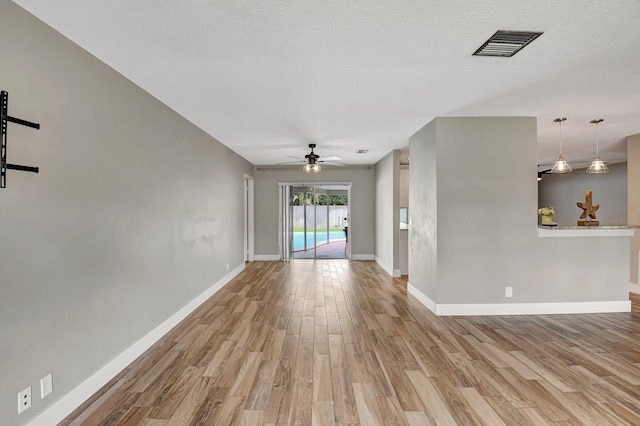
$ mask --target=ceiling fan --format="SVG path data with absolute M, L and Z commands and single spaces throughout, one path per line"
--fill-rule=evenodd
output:
M 324 163 L 342 167 L 346 164 L 338 162 L 342 159 L 336 156 L 330 156 L 323 159 L 319 155 L 314 152 L 314 148 L 316 148 L 316 143 L 311 143 L 308 145 L 311 150 L 310 152 L 304 156 L 305 160 L 300 160 L 278 164 L 286 164 L 302 162 L 306 163 L 303 168 L 304 172 L 309 173 L 319 173 L 321 169 L 320 163 Z M 287 156 L 293 158 L 297 158 L 299 157 Z

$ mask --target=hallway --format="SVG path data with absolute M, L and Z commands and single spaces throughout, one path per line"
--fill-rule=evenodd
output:
M 248 262 L 246 269 L 60 424 L 188 425 L 193 424 L 232 425 L 296 424 L 301 425 L 365 424 L 392 425 L 463 424 L 640 424 L 640 314 L 632 313 L 541 316 L 470 317 L 436 317 L 406 293 L 406 282 L 388 277 L 374 262 L 338 260 L 295 261 L 287 262 Z

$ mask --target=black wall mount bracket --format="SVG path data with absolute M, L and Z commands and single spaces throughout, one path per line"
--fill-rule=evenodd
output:
M 40 129 L 40 124 L 17 118 L 8 115 L 8 92 L 2 90 L 0 93 L 0 103 L 1 135 L 0 168 L 0 188 L 6 188 L 6 174 L 7 170 L 15 170 L 38 173 L 39 169 L 38 167 L 26 166 L 7 163 L 7 124 L 10 122 L 37 129 Z

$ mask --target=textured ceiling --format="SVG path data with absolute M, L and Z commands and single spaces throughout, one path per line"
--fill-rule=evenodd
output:
M 317 154 L 340 157 L 348 164 L 373 164 L 393 149 L 408 147 L 408 137 L 437 116 L 537 116 L 539 164 L 551 164 L 558 155 L 558 126 L 552 120 L 562 115 L 568 118 L 563 127 L 563 155 L 574 167 L 589 161 L 594 156 L 595 130 L 590 119 L 605 118 L 599 130 L 601 158 L 611 163 L 626 160 L 625 136 L 640 133 L 640 2 L 636 0 L 542 0 L 440 1 L 386 0 L 164 0 L 14 0 L 19 5 L 115 69 L 255 165 L 268 165 L 292 160 L 288 156 L 304 156 L 309 142 L 318 143 Z M 512 58 L 475 57 L 471 54 L 497 30 L 544 31 L 543 35 Z M 356 154 L 357 149 L 369 149 L 368 154 Z

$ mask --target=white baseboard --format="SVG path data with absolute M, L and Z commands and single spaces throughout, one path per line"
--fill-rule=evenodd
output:
M 351 256 L 351 260 L 364 261 L 368 261 L 375 260 L 375 255 L 371 254 L 352 254 Z
M 254 260 L 257 261 L 276 261 L 280 260 L 280 256 L 278 255 L 257 255 L 257 253 L 254 257 Z
M 421 303 L 431 311 L 431 312 L 436 313 L 437 307 L 436 303 L 434 302 L 427 296 L 419 290 L 409 282 L 407 284 L 407 292 L 411 295 L 415 297 Z
M 577 302 L 549 303 L 520 303 L 498 304 L 437 304 L 419 290 L 409 283 L 407 289 L 409 294 L 413 296 L 432 312 L 438 316 L 458 316 L 523 315 L 564 314 L 598 313 L 627 312 L 631 312 L 631 302 L 627 300 L 619 301 Z
M 142 354 L 174 327 L 224 286 L 243 270 L 246 265 L 243 263 L 231 271 L 217 282 L 136 342 L 76 387 L 56 401 L 29 422 L 28 426 L 49 426 L 60 422 Z
M 630 283 L 630 292 L 638 294 L 640 294 L 640 284 Z
M 382 260 L 379 257 L 375 256 L 374 259 L 375 261 L 388 275 L 393 277 L 393 268 L 391 268 L 384 264 Z

